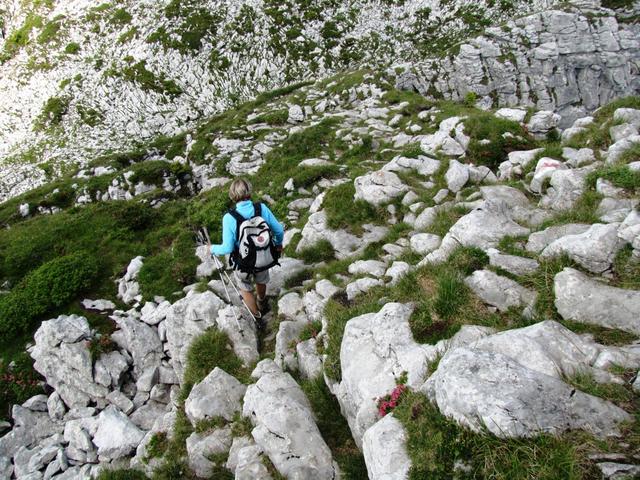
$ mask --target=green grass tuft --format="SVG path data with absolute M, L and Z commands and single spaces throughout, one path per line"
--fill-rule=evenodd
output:
M 452 472 L 457 471 L 457 478 L 490 478 L 503 480 L 520 479 L 537 479 L 554 480 L 559 478 L 574 480 L 593 477 L 595 471 L 587 460 L 584 452 L 574 446 L 576 440 L 567 435 L 559 437 L 544 435 L 529 439 L 499 439 L 490 434 L 474 433 L 460 426 L 440 413 L 438 409 L 422 394 L 408 392 L 403 401 L 394 411 L 393 415 L 400 420 L 407 432 L 407 450 L 412 462 L 409 480 L 435 479 L 452 479 Z M 466 464 L 470 471 L 455 470 L 456 463 Z
M 313 263 L 317 263 L 325 261 L 330 261 L 335 259 L 335 252 L 333 246 L 328 240 L 322 239 L 314 245 L 304 248 L 296 255 L 304 261 L 304 262 L 309 264 Z

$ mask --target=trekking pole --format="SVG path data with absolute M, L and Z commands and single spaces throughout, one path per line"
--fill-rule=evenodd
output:
M 230 302 L 231 302 L 229 293 L 228 292 L 224 280 L 222 280 L 222 272 L 226 278 L 228 282 L 232 287 L 239 298 L 242 302 L 243 305 L 253 320 L 257 327 L 259 326 L 259 322 L 246 303 L 235 284 L 228 274 L 224 269 L 223 265 L 217 257 L 213 256 L 217 268 L 220 274 L 221 279 L 225 288 L 225 292 L 226 292 Z
M 222 275 L 223 267 L 221 263 L 211 252 L 211 243 L 207 227 L 203 227 L 199 229 L 197 237 L 198 237 L 198 243 L 201 245 L 206 244 L 209 253 L 214 261 L 216 268 L 218 271 L 220 280 L 222 284 L 229 303 L 233 307 L 229 291 L 225 282 Z M 244 331 L 240 324 L 235 308 L 232 308 L 236 323 L 240 334 L 244 337 Z

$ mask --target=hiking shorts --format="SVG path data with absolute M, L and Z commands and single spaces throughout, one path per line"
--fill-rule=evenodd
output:
M 270 281 L 269 270 L 255 273 L 248 273 L 242 272 L 238 270 L 234 270 L 234 274 L 235 278 L 239 284 L 239 288 L 244 291 L 253 292 L 253 282 L 261 284 L 266 284 Z

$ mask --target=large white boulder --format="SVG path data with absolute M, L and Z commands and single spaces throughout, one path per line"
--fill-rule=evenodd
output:
M 253 375 L 261 375 L 257 383 L 248 387 L 244 398 L 243 415 L 250 418 L 255 427 L 251 432 L 255 441 L 270 459 L 280 474 L 287 478 L 308 478 L 333 480 L 338 474 L 337 465 L 333 462 L 331 452 L 321 435 L 314 420 L 313 412 L 306 397 L 298 385 L 288 373 L 283 373 L 272 361 L 265 365 L 261 361 Z
M 420 385 L 426 376 L 428 363 L 436 357 L 435 347 L 417 344 L 413 338 L 409 324 L 409 319 L 413 311 L 412 306 L 396 303 L 388 303 L 379 312 L 367 314 L 349 320 L 345 328 L 340 354 L 342 379 L 335 393 L 343 413 L 346 417 L 356 443 L 361 446 L 364 432 L 376 422 L 378 413 L 376 399 L 390 393 L 403 373 L 407 373 L 407 385 L 414 388 Z
M 221 417 L 228 421 L 232 420 L 235 413 L 241 411 L 242 405 L 242 399 L 246 391 L 246 386 L 241 383 L 234 377 L 216 366 L 200 383 L 195 384 L 185 402 L 185 413 L 193 425 L 200 421 L 208 418 Z
M 354 198 L 357 200 L 363 200 L 374 205 L 380 205 L 388 203 L 408 190 L 408 186 L 404 184 L 396 174 L 390 171 L 380 170 L 356 178 L 354 182 L 356 192 Z
M 561 238 L 570 235 L 575 235 L 583 233 L 590 229 L 590 225 L 586 224 L 566 224 L 546 228 L 548 229 L 532 233 L 529 237 L 525 249 L 530 252 L 535 253 L 541 253 L 548 245 Z
M 557 274 L 554 281 L 555 305 L 559 313 L 564 319 L 623 330 L 640 336 L 640 325 L 638 313 L 640 309 L 640 291 L 612 287 L 589 277 L 574 269 L 566 268 L 561 272 Z
M 114 406 L 110 405 L 99 414 L 97 422 L 97 429 L 92 441 L 98 447 L 98 455 L 105 460 L 113 460 L 121 458 L 130 454 L 137 448 L 144 436 L 144 432 L 131 422 L 128 417 Z
M 184 298 L 174 303 L 167 313 L 166 322 L 166 334 L 168 350 L 172 360 L 172 365 L 178 377 L 182 379 L 187 352 L 192 340 L 203 333 L 207 328 L 216 326 L 219 312 L 228 305 L 211 291 L 200 293 L 192 291 Z
M 144 257 L 138 256 L 131 260 L 131 261 L 127 268 L 125 275 L 117 281 L 118 289 L 118 298 L 122 299 L 125 303 L 129 304 L 140 298 L 140 288 L 137 279 L 139 273 L 143 265 L 143 261 Z
M 620 408 L 604 400 L 584 393 L 556 378 L 526 367 L 513 358 L 502 353 L 480 350 L 471 346 L 452 349 L 442 358 L 436 371 L 427 381 L 421 390 L 436 404 L 442 413 L 474 431 L 486 430 L 501 438 L 532 437 L 542 433 L 559 434 L 567 430 L 582 429 L 601 437 L 618 433 L 617 423 L 630 420 L 630 415 Z
M 342 259 L 359 254 L 370 244 L 382 240 L 388 232 L 388 228 L 380 226 L 371 225 L 367 224 L 363 225 L 364 232 L 362 236 L 357 236 L 344 230 L 332 230 L 327 225 L 326 211 L 322 210 L 310 216 L 302 232 L 302 238 L 299 243 L 296 250 L 298 253 L 308 247 L 313 246 L 322 240 L 326 240 L 330 242 L 335 251 L 336 257 Z
M 532 307 L 537 298 L 537 292 L 526 288 L 522 286 L 513 280 L 496 274 L 489 270 L 478 270 L 465 279 L 465 284 L 486 303 L 497 308 L 499 311 L 506 312 L 511 308 Z
M 259 359 L 257 326 L 252 317 L 244 310 L 236 306 L 230 306 L 220 310 L 218 313 L 217 324 L 219 329 L 227 334 L 233 346 L 234 353 L 242 360 L 244 366 L 248 367 L 256 362 Z
M 55 389 L 66 405 L 70 407 L 79 407 L 86 406 L 91 401 L 97 402 L 104 398 L 110 392 L 105 386 L 95 383 L 92 358 L 86 340 L 90 338 L 90 330 L 87 320 L 83 317 L 62 315 L 54 319 L 42 322 L 34 337 L 35 345 L 30 353 L 34 361 L 34 369 L 44 376 L 48 384 Z
M 555 258 L 566 255 L 584 268 L 594 273 L 602 273 L 610 269 L 617 253 L 623 247 L 625 242 L 618 237 L 618 224 L 594 224 L 583 233 L 561 237 L 550 244 L 542 251 L 540 258 L 544 259 Z
M 402 424 L 390 413 L 368 429 L 364 434 L 362 448 L 370 480 L 406 480 L 411 466 L 411 462 L 406 449 L 407 435 Z
M 213 455 L 228 452 L 232 443 L 231 427 L 227 427 L 202 434 L 194 432 L 187 438 L 186 443 L 189 467 L 195 472 L 197 477 L 202 478 L 210 478 L 216 464 L 209 459 Z

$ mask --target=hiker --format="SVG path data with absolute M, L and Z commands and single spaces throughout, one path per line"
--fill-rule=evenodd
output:
M 234 270 L 234 276 L 239 285 L 240 293 L 246 305 L 258 321 L 268 310 L 268 303 L 266 297 L 266 287 L 269 280 L 269 268 L 275 265 L 282 251 L 282 244 L 284 236 L 284 229 L 267 206 L 259 202 L 251 202 L 252 186 L 248 180 L 240 178 L 232 182 L 229 189 L 229 197 L 236 206 L 223 216 L 222 244 L 211 245 L 211 254 L 217 256 L 231 254 L 230 263 Z M 253 295 L 253 284 L 255 280 L 258 301 Z

